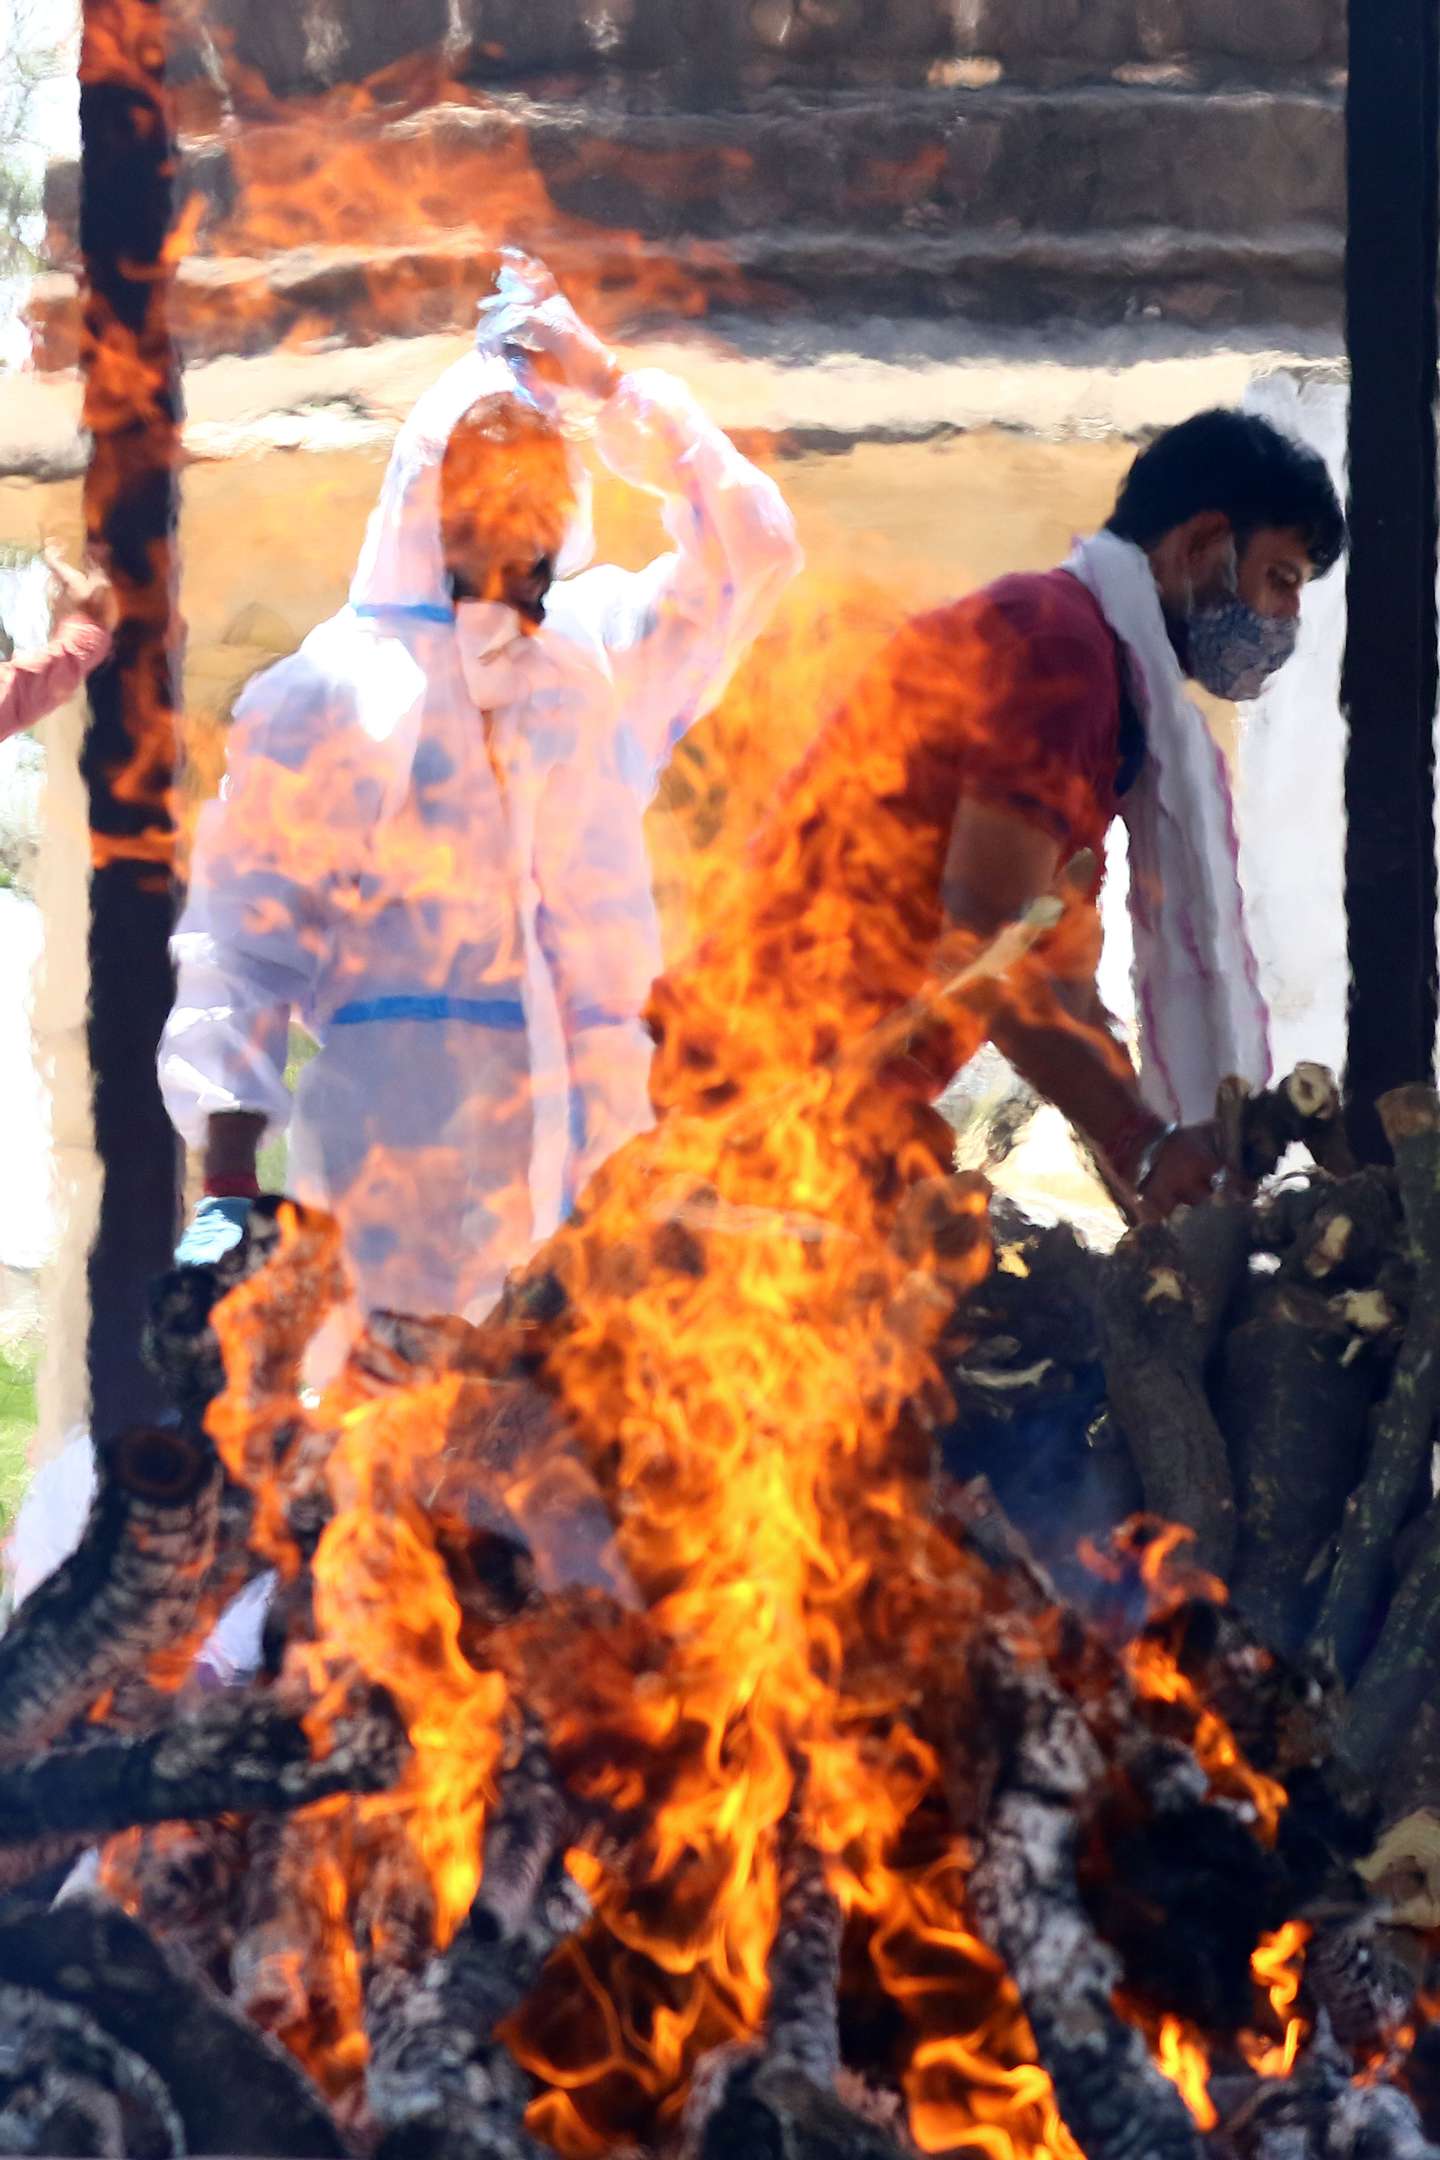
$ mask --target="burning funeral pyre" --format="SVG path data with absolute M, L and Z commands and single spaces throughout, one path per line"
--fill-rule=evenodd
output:
M 109 1446 L 84 1541 L 1 1640 L 0 2150 L 42 2153 L 859 2155 L 1422 2155 L 1439 2093 L 1427 2006 L 1434 1900 L 1421 1801 L 1435 1741 L 1438 1515 L 1428 1501 L 1440 1195 L 1440 1101 L 1419 1088 L 1387 1100 L 1394 1171 L 1349 1167 L 1329 1085 L 1311 1070 L 1271 1096 L 1225 1105 L 1238 1167 L 1264 1173 L 1299 1139 L 1317 1161 L 1252 1201 L 1224 1199 L 1101 1257 L 994 1211 L 979 1178 L 930 1176 L 880 1201 L 855 1133 L 818 1126 L 782 1213 L 762 1201 L 784 1114 L 739 1146 L 750 1174 L 730 1175 L 718 1124 L 675 1118 L 625 1149 L 484 1325 L 378 1316 L 319 1404 L 301 1392 L 302 1355 L 343 1288 L 334 1226 L 283 1201 L 262 1206 L 238 1252 L 158 1286 L 151 1346 L 180 1418 Z M 275 1573 L 258 1673 L 229 1682 L 196 1654 L 218 1613 L 263 1570 Z M 974 1463 L 1015 1474 L 1044 1426 L 1057 1505 L 1022 1534 Z M 1105 1400 L 1088 1415 L 1084 1376 L 1098 1358 Z

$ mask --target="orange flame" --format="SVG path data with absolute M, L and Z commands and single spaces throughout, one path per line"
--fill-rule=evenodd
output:
M 707 935 L 703 961 L 670 976 L 656 993 L 658 1130 L 608 1162 L 546 1257 L 569 1306 L 536 1388 L 564 1419 L 574 1459 L 541 1441 L 498 1469 L 466 1452 L 502 1392 L 450 1375 L 369 1397 L 342 1381 L 319 1407 L 333 1514 L 313 1558 L 315 1642 L 291 1645 L 285 1679 L 308 1687 L 316 1743 L 357 1672 L 391 1692 L 414 1751 L 398 1790 L 326 1819 L 402 1838 L 433 1892 L 435 1940 L 447 1941 L 474 1895 L 506 1704 L 524 1683 L 572 1791 L 639 1825 L 627 1851 L 570 1856 L 595 1905 L 595 1925 L 561 1951 L 511 2033 L 515 2055 L 545 2083 L 530 2122 L 562 2153 L 593 2156 L 675 2117 L 702 2051 L 756 2030 L 765 2014 L 781 1820 L 797 1812 L 898 2029 L 895 2068 L 922 2151 L 981 2151 L 1002 2160 L 1079 2160 L 1011 1985 L 966 1918 L 967 1840 L 945 1820 L 950 1722 L 967 1701 L 965 1647 L 982 1605 L 975 1566 L 928 1520 L 929 1443 L 917 1406 L 943 1398 L 936 1338 L 990 1262 L 984 1189 L 952 1179 L 949 1134 L 929 1103 L 988 1033 L 987 992 L 926 1014 L 881 1060 L 868 1054 L 900 1002 L 930 996 L 941 878 L 906 782 L 979 742 L 1001 660 L 931 625 L 877 659 L 878 615 L 847 581 L 797 608 L 688 749 L 670 873 Z M 471 93 L 446 84 L 458 137 L 407 136 L 374 85 L 236 131 L 237 208 L 214 225 L 192 206 L 171 245 L 265 252 L 319 242 L 341 290 L 348 242 L 393 248 L 361 278 L 356 321 L 366 336 L 452 323 L 484 270 L 484 250 L 512 236 L 547 255 L 585 313 L 611 329 L 646 304 L 695 313 L 731 273 L 719 262 L 678 264 L 556 212 L 519 131 Z M 565 1608 L 474 1641 L 436 1528 L 436 1490 L 468 1475 L 525 1520 L 570 1474 L 591 1481 L 615 1529 L 606 1564 L 632 1588 L 640 1619 Z M 259 1548 L 289 1566 L 288 1453 L 263 1387 L 265 1291 L 240 1289 L 217 1314 L 230 1383 L 210 1422 L 229 1469 L 260 1495 Z M 321 750 L 300 776 L 276 764 L 254 809 L 257 864 L 331 880 L 358 918 L 375 902 L 345 869 L 354 778 Z M 1284 1794 L 1254 1773 L 1159 1643 L 1145 1642 L 1130 1667 L 1141 1693 L 1183 1706 L 1216 1786 L 1247 1791 L 1270 1835 Z M 376 890 L 448 895 L 457 876 L 450 844 L 397 820 L 376 835 Z M 239 346 L 310 334 L 318 318 L 282 305 L 261 273 L 234 286 L 223 333 Z M 421 1237 L 431 1163 L 403 1184 L 382 1154 L 365 1168 L 375 1211 Z M 1077 908 L 1040 962 L 1013 971 L 1014 997 L 1041 1003 L 1090 936 Z M 1169 2019 L 1156 2044 L 1198 2122 L 1208 2104 L 1200 2041 Z M 334 1937 L 353 1929 L 357 1886 L 350 1856 L 316 1863 L 312 1894 Z M 845 711 L 788 790 L 756 859 L 748 838 L 843 684 L 854 682 Z M 355 1987 L 332 1989 L 352 2022 L 325 2046 L 331 2079 L 353 2078 L 363 2057 Z M 872 178 L 901 193 L 924 183 L 919 164 Z M 454 246 L 417 246 L 416 223 L 447 229 Z
M 1197 2034 L 1176 2016 L 1167 2016 L 1161 2021 L 1156 2058 L 1160 2070 L 1176 2087 L 1199 2129 L 1203 2132 L 1216 2127 L 1218 2115 L 1208 2089 L 1210 2066 L 1208 2055 Z
M 1312 1931 L 1306 1923 L 1291 1920 L 1276 1932 L 1263 1937 L 1252 1958 L 1251 1969 L 1257 1985 L 1265 1990 L 1276 2024 L 1284 2036 L 1281 2042 L 1266 2043 L 1251 2035 L 1242 2036 L 1241 2046 L 1250 2067 L 1262 2076 L 1276 2078 L 1290 2075 L 1309 2026 L 1307 2019 L 1294 2013 L 1303 1975 L 1303 1958 Z
M 1186 1737 L 1217 1791 L 1241 1798 L 1249 1805 L 1262 1842 L 1273 1844 L 1288 1799 L 1282 1784 L 1251 1766 L 1222 1716 L 1202 1701 L 1193 1683 L 1180 1668 L 1174 1648 L 1164 1640 L 1164 1624 L 1192 1598 L 1221 1605 L 1229 1595 L 1220 1581 L 1182 1556 L 1194 1533 L 1183 1525 L 1165 1524 L 1143 1515 L 1122 1526 L 1105 1553 L 1088 1540 L 1081 1548 L 1086 1564 L 1110 1581 L 1120 1582 L 1133 1567 L 1145 1589 L 1151 1617 L 1148 1633 L 1127 1644 L 1122 1654 L 1133 1685 L 1146 1698 L 1175 1705 L 1183 1714 Z

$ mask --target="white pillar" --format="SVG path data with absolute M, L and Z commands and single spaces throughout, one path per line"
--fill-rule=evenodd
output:
M 1345 1054 L 1348 971 L 1344 885 L 1346 727 L 1340 711 L 1340 679 L 1346 628 L 1345 573 L 1343 563 L 1304 593 L 1300 642 L 1295 657 L 1244 716 L 1240 733 L 1238 824 L 1248 923 L 1270 1009 L 1276 1071 L 1288 1071 L 1299 1059 L 1317 1059 L 1339 1070 Z M 1306 376 L 1279 370 L 1250 386 L 1244 404 L 1320 452 L 1344 500 L 1349 388 L 1336 372 L 1329 370 Z

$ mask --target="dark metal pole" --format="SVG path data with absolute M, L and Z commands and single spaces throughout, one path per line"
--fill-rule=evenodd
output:
M 1436 885 L 1433 727 L 1437 700 L 1436 591 L 1437 140 L 1440 136 L 1440 0 L 1354 0 L 1349 28 L 1347 322 L 1351 366 L 1349 627 L 1342 694 L 1348 719 L 1346 893 L 1351 977 L 1347 1084 L 1353 1135 L 1365 1156 L 1385 1159 L 1374 1101 L 1386 1088 L 1432 1074 L 1437 1026 Z
M 94 1078 L 95 1139 L 103 1174 L 99 1229 L 90 1260 L 92 1418 L 97 1438 L 164 1411 L 163 1398 L 140 1357 L 148 1283 L 170 1263 L 179 1211 L 181 1151 L 160 1099 L 155 1068 L 156 1046 L 174 991 L 167 947 L 175 912 L 173 792 L 179 764 L 178 695 L 179 643 L 175 547 L 181 414 L 179 358 L 170 328 L 171 270 L 165 255 L 173 217 L 174 143 L 166 80 L 167 0 L 84 0 L 80 95 L 85 416 L 94 444 L 84 495 L 87 535 L 108 558 L 122 609 L 114 661 L 90 681 L 91 720 L 83 755 L 92 836 L 90 1061 Z

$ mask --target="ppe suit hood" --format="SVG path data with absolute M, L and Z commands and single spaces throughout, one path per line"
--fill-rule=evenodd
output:
M 351 607 L 363 611 L 404 611 L 449 621 L 453 612 L 440 532 L 440 468 L 451 433 L 464 414 L 481 398 L 510 394 L 544 412 L 554 412 L 553 402 L 497 352 L 475 350 L 456 363 L 423 394 L 406 419 L 395 441 L 376 509 L 372 512 L 349 596 Z M 594 551 L 590 480 L 573 446 L 569 454 L 578 508 L 555 566 L 557 581 L 584 568 Z

